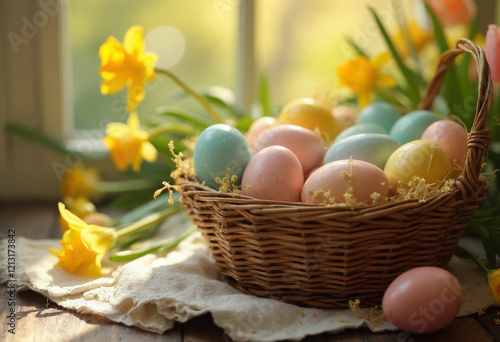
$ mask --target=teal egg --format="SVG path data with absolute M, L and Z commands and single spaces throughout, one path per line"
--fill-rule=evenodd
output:
M 253 154 L 252 150 L 250 146 L 242 133 L 234 127 L 224 124 L 215 124 L 205 129 L 199 137 L 194 148 L 193 158 L 194 170 L 200 182 L 206 182 L 206 185 L 216 190 L 220 185 L 215 181 L 216 177 L 222 178 L 226 176 L 226 171 L 229 167 L 231 175 L 237 175 L 237 185 L 241 184 L 242 175 Z
M 389 134 L 394 138 L 399 141 L 402 145 L 412 141 L 421 139 L 422 134 L 427 128 L 429 126 L 436 121 L 438 121 L 438 117 L 430 111 L 424 110 L 418 110 L 407 113 L 403 116 L 395 123 L 391 129 Z
M 399 112 L 396 107 L 389 103 L 385 102 L 375 102 L 363 108 L 360 112 L 358 118 L 356 122 L 357 124 L 368 123 L 374 123 L 379 125 L 389 132 L 396 121 L 401 118 L 401 114 Z
M 366 123 L 362 124 L 356 124 L 345 129 L 335 138 L 334 143 L 336 143 L 348 137 L 359 134 L 370 133 L 389 134 L 389 132 L 381 126 L 377 124 L 373 123 Z
M 369 162 L 383 169 L 387 160 L 394 151 L 401 146 L 397 140 L 385 134 L 371 133 L 353 135 L 333 144 L 326 152 L 323 162 L 326 164 L 333 161 L 352 158 L 358 160 Z

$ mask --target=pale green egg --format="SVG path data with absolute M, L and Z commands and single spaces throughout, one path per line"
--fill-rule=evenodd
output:
M 373 123 L 365 123 L 361 124 L 356 124 L 345 129 L 335 138 L 334 143 L 336 143 L 348 137 L 359 134 L 370 133 L 389 134 L 389 132 L 381 126 L 377 124 Z
M 215 180 L 218 177 L 222 178 L 226 176 L 226 170 L 230 168 L 230 173 L 237 176 L 236 186 L 240 184 L 244 170 L 252 157 L 253 153 L 251 148 L 244 136 L 240 131 L 233 127 L 226 124 L 216 124 L 205 129 L 199 137 L 196 143 L 193 155 L 194 170 L 199 181 L 204 182 L 211 188 L 216 189 L 220 186 Z
M 367 133 L 350 136 L 330 146 L 324 157 L 324 164 L 326 164 L 333 161 L 352 158 L 356 160 L 362 160 L 373 164 L 383 169 L 388 159 L 395 150 L 400 147 L 400 143 L 395 139 L 385 134 L 371 133 Z
M 401 117 L 393 126 L 390 131 L 389 135 L 398 140 L 401 144 L 405 144 L 411 141 L 417 140 L 421 139 L 423 132 L 434 122 L 438 121 L 438 117 L 430 111 L 424 110 L 415 110 L 417 111 L 410 112 Z
M 374 123 L 382 126 L 385 130 L 390 131 L 393 125 L 401 116 L 399 112 L 396 107 L 389 103 L 385 102 L 375 102 L 363 108 L 359 114 L 356 124 L 370 123 Z

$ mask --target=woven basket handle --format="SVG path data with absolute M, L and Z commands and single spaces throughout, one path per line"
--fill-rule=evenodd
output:
M 468 149 L 463 172 L 457 179 L 457 186 L 464 192 L 472 195 L 478 187 L 478 183 L 483 161 L 483 154 L 488 148 L 491 136 L 490 130 L 486 128 L 486 122 L 491 105 L 493 96 L 493 86 L 490 73 L 490 69 L 483 49 L 468 39 L 460 39 L 457 43 L 455 49 L 445 52 L 441 57 L 434 77 L 429 83 L 427 87 L 425 96 L 419 107 L 421 109 L 425 109 L 430 110 L 433 101 L 439 92 L 445 77 L 446 73 L 452 66 L 455 58 L 463 52 L 468 52 L 473 56 L 476 62 L 478 73 L 478 96 L 475 117 L 471 131 L 468 136 Z

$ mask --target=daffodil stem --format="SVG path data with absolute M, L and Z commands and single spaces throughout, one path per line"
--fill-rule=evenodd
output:
M 138 190 L 149 189 L 153 187 L 155 183 L 150 180 L 146 179 L 131 179 L 133 180 L 109 181 L 102 181 L 97 184 L 97 188 L 99 192 L 106 193 L 112 193 L 132 191 Z
M 159 212 L 150 215 L 123 228 L 117 231 L 117 238 L 119 239 L 142 230 L 149 227 L 154 224 L 159 223 L 171 216 L 182 211 L 182 208 L 180 204 L 176 204 L 178 205 L 173 205 Z
M 170 122 L 168 122 L 157 126 L 153 128 L 148 131 L 150 138 L 153 138 L 160 134 L 169 132 L 173 132 L 182 133 L 188 136 L 194 136 L 198 134 L 198 131 L 190 126 L 178 123 Z
M 457 251 L 464 253 L 470 257 L 486 274 L 489 274 L 491 270 L 486 267 L 479 259 L 478 256 L 467 248 L 459 244 L 458 244 L 456 248 Z
M 217 123 L 222 123 L 222 120 L 215 111 L 206 98 L 200 95 L 175 75 L 169 71 L 164 69 L 156 69 L 156 72 L 163 74 L 170 78 L 188 93 L 200 102 L 200 103 L 210 115 Z

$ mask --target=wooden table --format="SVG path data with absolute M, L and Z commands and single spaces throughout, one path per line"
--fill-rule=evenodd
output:
M 2 284 L 0 288 L 2 301 L 0 301 L 0 341 L 139 341 L 137 340 L 186 342 L 203 341 L 232 341 L 221 329 L 215 325 L 210 315 L 201 316 L 183 324 L 178 323 L 162 336 L 112 322 L 101 316 L 81 314 L 61 308 L 38 293 L 31 291 L 18 292 L 16 298 L 17 317 L 15 335 L 8 332 L 8 315 L 10 310 L 6 285 Z M 307 337 L 304 341 L 401 341 L 500 341 L 500 325 L 494 322 L 500 318 L 500 306 L 489 308 L 483 315 L 472 315 L 455 319 L 453 323 L 443 330 L 433 334 L 421 336 L 398 332 L 372 333 L 369 329 L 348 330 L 338 334 L 324 334 Z M 16 229 L 16 235 L 35 239 L 48 238 L 59 238 L 58 215 L 56 202 L 24 202 L 20 203 L 0 203 L 0 236 L 4 238 L 8 229 Z

